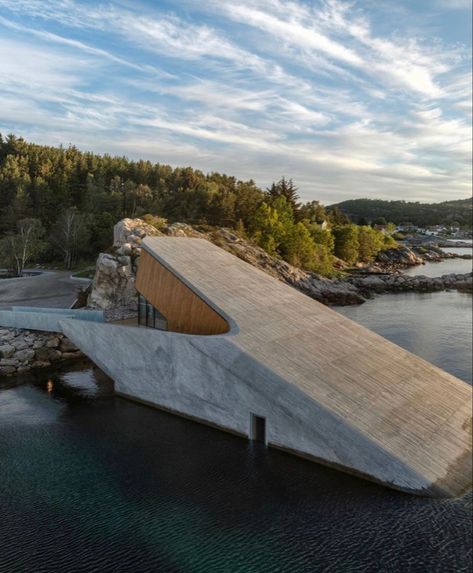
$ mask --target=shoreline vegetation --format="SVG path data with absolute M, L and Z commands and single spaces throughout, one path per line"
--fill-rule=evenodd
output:
M 98 257 L 95 278 L 86 293 L 88 305 L 93 308 L 109 309 L 115 307 L 136 308 L 136 303 L 133 285 L 141 251 L 141 242 L 146 235 L 186 236 L 206 239 L 272 276 L 298 289 L 323 304 L 338 305 L 361 304 L 374 295 L 385 292 L 433 292 L 441 290 L 454 289 L 470 293 L 473 287 L 471 273 L 438 277 L 408 276 L 402 274 L 401 270 L 428 261 L 440 261 L 452 257 L 451 253 L 446 253 L 434 246 L 413 248 L 401 246 L 381 252 L 373 263 L 362 267 L 340 270 L 335 277 L 325 277 L 311 271 L 297 267 L 278 257 L 271 255 L 262 248 L 232 230 L 223 228 L 208 231 L 183 223 L 161 225 L 159 229 L 140 219 L 124 219 L 116 225 L 114 235 L 115 239 L 113 247 Z
M 33 144 L 11 134 L 5 138 L 0 136 L 0 276 L 18 276 L 59 266 L 77 277 L 94 279 L 78 296 L 81 306 L 106 309 L 113 320 L 132 317 L 136 311 L 134 281 L 143 239 L 147 234 L 198 237 L 206 239 L 324 304 L 331 305 L 360 304 L 378 294 L 393 292 L 431 292 L 453 289 L 463 292 L 472 292 L 472 276 L 451 274 L 433 278 L 421 276 L 421 264 L 453 258 L 472 258 L 441 250 L 470 245 L 450 241 L 454 228 L 457 236 L 471 237 L 471 200 L 452 201 L 435 205 L 413 203 L 360 200 L 349 202 L 350 211 L 342 204 L 325 207 L 317 201 L 301 202 L 294 181 L 283 177 L 263 191 L 253 182 L 217 173 L 205 174 L 198 170 L 79 151 L 76 147 L 52 147 Z M 60 349 L 69 342 L 45 341 L 43 351 L 41 333 L 19 332 L 3 329 L 0 344 L 0 376 L 47 366 L 58 361 L 74 359 L 73 352 Z M 444 225 L 444 236 L 434 237 L 417 233 L 398 219 L 406 213 L 418 224 Z M 404 276 L 401 270 L 419 264 L 420 276 Z M 360 205 L 366 205 L 363 216 L 353 214 Z
M 318 201 L 301 202 L 296 185 L 284 177 L 262 190 L 251 180 L 243 181 L 219 172 L 206 174 L 190 167 L 178 167 L 80 151 L 75 147 L 54 147 L 34 144 L 12 134 L 4 137 L 0 134 L 0 265 L 20 277 L 24 269 L 39 261 L 47 265 L 61 259 L 65 270 L 73 269 L 80 260 L 95 260 L 98 253 L 107 251 L 115 222 L 125 218 L 142 218 L 157 229 L 180 222 L 209 233 L 219 228 L 226 228 L 263 249 L 270 255 L 302 269 L 326 277 L 337 277 L 346 267 L 369 265 L 382 252 L 396 247 L 405 236 L 396 231 L 405 212 L 417 221 L 448 224 L 451 229 L 462 227 L 467 237 L 471 232 L 471 200 L 452 201 L 435 205 L 367 200 L 362 199 L 348 202 L 351 213 L 364 204 L 364 216 L 350 216 L 343 203 L 326 208 Z M 367 215 L 368 213 L 392 213 L 393 217 Z
M 141 251 L 141 243 L 146 235 L 164 235 L 202 238 L 210 241 L 269 274 L 327 305 L 356 305 L 383 293 L 420 292 L 435 292 L 445 290 L 456 290 L 460 292 L 472 292 L 472 274 L 449 274 L 431 278 L 420 275 L 410 276 L 402 274 L 401 270 L 413 266 L 422 267 L 423 262 L 442 261 L 456 256 L 451 253 L 446 253 L 433 245 L 411 248 L 403 246 L 381 252 L 381 260 L 360 268 L 345 269 L 344 274 L 331 279 L 293 266 L 283 260 L 270 255 L 260 247 L 239 236 L 231 230 L 222 228 L 207 232 L 182 223 L 161 226 L 160 230 L 140 219 L 124 219 L 114 227 L 114 245 L 98 257 L 93 280 L 79 298 L 79 306 L 105 309 L 106 321 L 133 320 L 136 316 L 136 297 L 134 281 Z M 68 362 L 84 360 L 84 355 L 63 335 L 15 329 L 0 328 L 0 380 L 53 367 L 57 368 Z M 471 258 L 470 254 L 459 258 Z M 90 267 L 85 270 L 90 274 Z

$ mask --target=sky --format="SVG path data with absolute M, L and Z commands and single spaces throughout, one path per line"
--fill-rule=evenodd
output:
M 471 0 L 117 0 L 108 2 L 69 0 L 0 0 L 0 133 L 14 133 L 36 143 L 74 145 L 81 149 L 219 172 L 254 181 L 263 188 L 284 176 L 293 179 L 303 200 L 317 199 L 327 204 L 358 197 L 434 202 L 471 196 L 472 111 L 471 72 Z

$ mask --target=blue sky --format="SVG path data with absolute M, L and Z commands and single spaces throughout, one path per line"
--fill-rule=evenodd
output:
M 357 197 L 435 201 L 471 196 L 471 0 L 313 0 L 200 0 L 91 2 L 75 0 L 0 0 L 0 132 L 14 132 L 38 143 L 75 145 L 82 149 L 228 173 L 266 186 L 283 175 L 294 179 L 304 200 L 318 199 L 326 203 Z

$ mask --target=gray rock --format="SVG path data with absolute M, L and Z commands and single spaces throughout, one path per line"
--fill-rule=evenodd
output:
M 51 364 L 49 361 L 45 360 L 37 360 L 31 363 L 32 368 L 43 368 L 51 366 Z
M 13 343 L 10 343 L 14 346 L 17 351 L 22 350 L 28 348 L 28 343 L 21 337 L 11 342 Z
M 59 360 L 61 357 L 61 352 L 53 348 L 44 347 L 39 349 L 35 351 L 35 357 L 36 361 L 46 361 L 50 362 Z
M 31 370 L 31 365 L 29 364 L 25 364 L 27 365 L 19 366 L 17 369 L 17 373 L 20 374 L 25 373 Z
M 12 366 L 16 367 L 19 365 L 19 361 L 15 358 L 2 358 L 4 359 L 0 359 L 0 366 Z
M 16 333 L 12 331 L 7 331 L 7 333 L 2 335 L 1 339 L 3 342 L 7 342 L 12 340 L 16 337 Z
M 119 306 L 136 306 L 136 291 L 134 287 L 134 278 L 130 266 L 121 264 L 117 258 L 109 254 L 101 253 L 98 259 L 96 269 L 96 273 L 92 283 L 91 292 L 88 298 L 88 305 L 93 308 L 107 309 Z
M 81 351 L 77 351 L 75 352 L 66 352 L 62 353 L 62 359 L 65 360 L 71 360 L 85 357 Z
M 122 265 L 124 266 L 128 266 L 131 265 L 131 257 L 122 255 L 122 256 L 117 257 L 118 262 Z
M 48 348 L 56 348 L 58 347 L 60 342 L 58 338 L 57 337 L 53 337 L 48 340 L 47 339 L 46 346 Z
M 160 234 L 155 227 L 149 225 L 140 219 L 135 219 L 125 218 L 115 225 L 114 230 L 114 246 L 118 248 L 125 244 L 130 242 L 129 238 L 132 234 L 138 237 L 142 238 L 147 235 L 151 236 Z
M 65 353 L 69 353 L 77 351 L 79 349 L 67 338 L 63 338 L 61 341 L 60 346 L 59 348 L 61 352 Z
M 12 345 L 7 344 L 0 346 L 0 358 L 10 358 L 14 354 L 16 350 L 14 346 Z
M 0 366 L 0 375 L 11 375 L 15 373 L 16 373 L 16 368 L 12 366 Z
M 132 245 L 129 243 L 124 243 L 122 246 L 117 249 L 117 254 L 120 255 L 126 256 L 130 256 L 132 252 Z
M 23 349 L 25 350 L 18 351 L 15 356 L 16 359 L 21 362 L 25 362 L 33 359 L 35 355 L 35 350 L 31 349 Z

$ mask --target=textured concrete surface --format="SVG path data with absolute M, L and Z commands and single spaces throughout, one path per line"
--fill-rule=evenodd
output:
M 267 418 L 267 443 L 406 491 L 441 496 L 458 496 L 471 486 L 471 387 L 457 379 L 205 241 L 193 239 L 160 237 L 145 240 L 144 247 L 203 299 L 227 319 L 231 327 L 229 334 L 214 336 L 198 336 L 64 319 L 60 322 L 64 333 L 115 380 L 118 392 L 249 436 L 251 413 Z
M 86 321 L 103 322 L 104 318 L 103 312 L 99 311 L 92 311 L 68 309 L 50 309 L 30 307 L 13 307 L 13 310 L 0 310 L 0 327 L 24 329 L 51 332 L 61 332 L 60 320 L 64 318 L 80 319 Z
M 86 283 L 82 280 L 75 279 L 70 277 L 70 272 L 60 271 L 47 271 L 37 276 L 7 279 L 0 279 L 0 309 L 7 309 L 14 305 L 22 305 L 46 307 L 67 308 L 74 302 L 77 297 L 78 290 L 85 287 Z
M 46 307 L 13 306 L 12 306 L 12 312 L 35 313 L 39 313 L 57 315 L 57 314 L 71 316 L 75 318 L 87 320 L 89 321 L 104 322 L 105 314 L 103 310 L 79 309 L 50 308 Z

